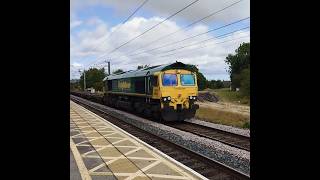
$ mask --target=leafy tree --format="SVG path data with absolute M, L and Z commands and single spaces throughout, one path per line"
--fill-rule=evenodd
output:
M 250 97 L 250 65 L 249 68 L 247 68 L 243 70 L 242 71 L 240 75 L 241 79 L 240 80 L 240 93 L 244 96 Z
M 228 71 L 230 75 L 230 80 L 231 78 L 232 84 L 231 85 L 233 90 L 236 88 L 241 86 L 241 81 L 240 83 L 241 77 L 240 73 L 241 75 L 242 70 L 247 69 L 250 65 L 250 43 L 245 43 L 241 44 L 237 50 L 236 50 L 234 55 L 230 54 L 227 56 L 225 62 L 229 65 L 229 69 Z
M 232 81 L 231 86 L 232 90 L 236 90 L 235 89 L 240 87 L 241 78 L 241 74 L 240 74 L 236 73 L 238 74 L 233 74 L 231 81 Z
M 223 88 L 223 82 L 221 80 L 217 80 L 215 84 L 215 88 L 218 89 Z
M 124 72 L 122 69 L 118 69 L 114 71 L 113 70 L 113 74 L 116 74 Z
M 197 77 L 198 87 L 199 90 L 204 90 L 207 86 L 207 81 L 205 77 L 201 72 L 197 71 L 196 73 Z
M 207 87 L 213 89 L 219 89 L 224 87 L 224 85 L 222 81 L 220 80 L 210 80 L 212 81 L 207 81 Z
M 106 77 L 104 68 L 100 69 L 94 68 L 90 68 L 89 70 L 85 71 L 86 81 L 86 88 L 91 88 L 91 87 L 95 89 L 95 90 L 102 91 L 103 87 L 103 79 Z M 80 83 L 81 89 L 84 89 L 84 75 L 82 74 L 80 78 Z
M 212 81 L 207 81 L 207 87 L 211 89 L 214 89 L 215 87 L 215 80 L 210 80 Z

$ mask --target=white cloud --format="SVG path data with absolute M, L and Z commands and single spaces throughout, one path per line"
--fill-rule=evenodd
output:
M 154 65 L 172 62 L 177 60 L 186 63 L 196 64 L 200 70 L 208 79 L 229 79 L 229 75 L 226 71 L 227 66 L 224 61 L 225 57 L 230 53 L 234 53 L 234 51 L 242 41 L 249 42 L 249 37 L 229 42 L 218 44 L 220 42 L 239 38 L 249 34 L 247 32 L 240 32 L 222 39 L 214 40 L 205 44 L 190 47 L 168 53 L 162 53 L 165 51 L 191 44 L 213 37 L 212 35 L 208 34 L 195 38 L 170 46 L 149 52 L 134 56 L 128 56 L 132 50 L 134 50 L 149 43 L 163 35 L 178 30 L 179 26 L 174 21 L 169 21 L 163 26 L 159 26 L 136 40 L 108 56 L 101 59 L 100 62 L 111 58 L 111 66 L 112 70 L 120 68 L 126 70 L 130 70 L 135 69 L 138 65 L 147 64 Z M 91 19 L 87 21 L 92 27 L 88 29 L 84 28 L 78 32 L 71 35 L 70 43 L 71 49 L 71 63 L 76 66 L 80 64 L 86 65 L 98 57 L 113 49 L 123 43 L 140 34 L 153 25 L 164 19 L 157 17 L 147 19 L 142 17 L 136 17 L 126 23 L 118 30 L 116 26 L 108 28 L 106 24 L 101 20 L 97 18 Z M 192 34 L 197 34 L 206 31 L 210 28 L 204 25 L 198 25 L 187 31 L 183 31 L 151 45 L 141 50 L 151 49 L 157 47 L 189 37 Z M 177 53 L 175 56 L 159 57 L 171 53 Z M 109 38 L 109 33 L 117 29 Z M 135 53 L 143 51 L 136 51 Z
M 74 21 L 71 21 L 70 24 L 70 29 L 72 29 L 76 27 L 81 25 L 82 23 L 82 21 L 78 20 Z
M 77 68 L 84 66 L 83 65 L 79 63 L 75 62 L 71 64 L 73 65 L 71 66 L 73 66 Z
M 119 0 L 71 0 L 70 4 L 72 12 L 76 11 L 80 11 L 84 8 L 91 6 L 98 6 L 111 7 L 115 10 L 116 16 L 126 17 L 134 11 L 143 1 L 141 0 L 129 0 L 125 1 Z M 213 12 L 215 12 L 229 5 L 238 1 L 239 0 L 200 0 L 191 6 L 174 17 L 175 21 L 177 19 L 192 21 L 205 16 Z M 151 13 L 157 16 L 166 17 L 170 15 L 184 7 L 195 0 L 150 0 L 143 6 L 143 10 Z M 216 15 L 208 20 L 208 22 L 216 21 L 229 22 L 233 20 L 245 17 L 250 16 L 250 0 L 243 0 L 237 4 Z

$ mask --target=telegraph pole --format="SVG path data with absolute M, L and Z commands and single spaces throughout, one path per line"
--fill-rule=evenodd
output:
M 107 60 L 103 62 L 108 63 L 108 75 L 112 74 L 110 72 L 110 61 L 107 61 Z
M 86 79 L 85 68 L 84 71 L 84 91 L 86 88 Z
M 86 88 L 86 82 L 85 69 L 83 70 L 84 80 L 84 92 Z M 79 73 L 81 73 L 81 70 L 79 70 Z
M 110 75 L 111 74 L 110 71 L 110 61 L 108 61 L 108 74 Z

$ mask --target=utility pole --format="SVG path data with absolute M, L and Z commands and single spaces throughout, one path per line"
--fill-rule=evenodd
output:
M 107 61 L 107 60 L 103 62 L 108 63 L 108 75 L 112 74 L 110 72 L 110 61 Z M 105 67 L 105 66 L 104 65 L 104 67 Z
M 84 80 L 84 92 L 86 88 L 86 82 L 85 69 L 83 70 Z M 81 73 L 81 70 L 79 70 L 79 73 Z
M 110 69 L 110 61 L 108 61 L 108 74 L 110 75 L 111 74 Z
M 86 79 L 85 68 L 84 71 L 84 91 L 86 88 Z

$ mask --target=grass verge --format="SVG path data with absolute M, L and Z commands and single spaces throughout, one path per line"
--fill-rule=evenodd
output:
M 250 117 L 242 114 L 231 112 L 221 110 L 207 107 L 204 107 L 200 106 L 196 113 L 196 118 L 206 121 L 215 123 L 220 124 L 237 127 L 240 128 L 246 128 L 244 129 L 250 128 Z

